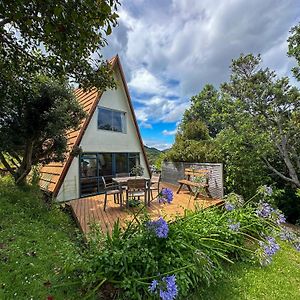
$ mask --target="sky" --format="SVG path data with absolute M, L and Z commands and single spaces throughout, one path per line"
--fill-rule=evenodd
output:
M 205 84 L 212 84 L 217 88 L 223 82 L 229 79 L 229 67 L 232 59 L 237 57 L 242 53 L 261 54 L 264 67 L 268 67 L 276 71 L 279 76 L 287 76 L 292 77 L 290 70 L 295 65 L 295 61 L 287 56 L 287 40 L 290 28 L 300 22 L 300 1 L 295 0 L 170 0 L 121 0 L 121 6 L 118 11 L 120 17 L 119 24 L 108 38 L 108 45 L 102 51 L 104 58 L 108 59 L 117 54 L 119 55 L 122 63 L 142 136 L 145 145 L 163 150 L 170 147 L 174 141 L 176 130 L 184 112 L 190 106 L 190 97 L 199 93 Z

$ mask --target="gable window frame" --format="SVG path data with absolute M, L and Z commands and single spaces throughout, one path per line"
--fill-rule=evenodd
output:
M 102 106 L 98 106 L 97 127 L 100 130 L 122 133 L 127 133 L 127 113 L 123 111 L 109 108 Z M 104 120 L 104 123 L 103 120 L 104 119 L 106 118 L 107 125 Z M 117 124 L 118 122 L 122 124 Z M 101 124 L 101 120 L 103 123 Z

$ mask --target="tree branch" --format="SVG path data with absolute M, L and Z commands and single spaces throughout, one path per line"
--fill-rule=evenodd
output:
M 266 163 L 267 167 L 277 175 L 286 181 L 290 182 L 294 184 L 298 187 L 300 187 L 299 182 L 297 182 L 291 178 L 288 177 L 284 175 L 272 166 L 269 161 L 265 158 L 262 158 L 262 160 Z
M 0 152 L 0 159 L 3 164 L 5 167 L 11 174 L 12 175 L 14 176 L 15 175 L 15 171 L 14 170 L 9 164 L 5 158 L 2 152 Z

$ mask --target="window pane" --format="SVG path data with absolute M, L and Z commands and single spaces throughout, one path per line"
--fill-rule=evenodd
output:
M 107 177 L 108 176 L 112 176 L 112 154 L 110 153 L 100 153 L 98 154 L 99 166 L 99 176 L 103 176 Z
M 127 173 L 129 172 L 128 167 L 128 155 L 125 153 L 116 153 L 115 158 L 116 156 L 116 173 Z
M 112 113 L 114 113 L 110 110 L 102 108 L 99 108 L 98 113 L 98 128 L 101 129 L 108 130 L 112 130 Z
M 138 165 L 140 165 L 139 153 L 129 153 L 129 170 L 131 173 L 132 168 Z
M 81 177 L 96 177 L 97 175 L 96 176 L 97 167 L 96 154 L 92 154 L 90 155 L 85 155 L 81 156 L 81 166 L 80 164 Z
M 114 111 L 113 114 L 113 124 L 112 129 L 113 131 L 122 132 L 122 115 L 121 117 L 122 113 L 120 112 L 118 112 Z

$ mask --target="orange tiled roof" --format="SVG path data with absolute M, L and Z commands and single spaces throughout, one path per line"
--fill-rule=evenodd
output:
M 74 146 L 78 146 L 94 112 L 101 97 L 102 93 L 93 88 L 91 91 L 85 92 L 79 88 L 74 91 L 76 97 L 83 109 L 86 113 L 86 117 L 82 121 L 80 125 L 78 130 L 68 131 L 67 134 L 67 144 L 68 148 L 67 153 L 67 157 L 65 161 L 61 163 L 53 162 L 43 166 L 40 170 L 40 186 L 42 189 L 52 193 L 55 197 L 57 195 L 62 183 L 69 168 L 71 164 L 73 158 L 70 154 Z M 135 117 L 129 93 L 122 68 L 120 62 L 119 57 L 115 55 L 109 62 L 112 66 L 112 70 L 117 63 L 123 80 L 125 90 L 129 101 L 129 105 L 132 112 L 134 118 L 134 122 L 137 129 L 138 137 L 140 141 L 145 158 L 148 169 L 149 170 L 147 159 L 138 127 Z

